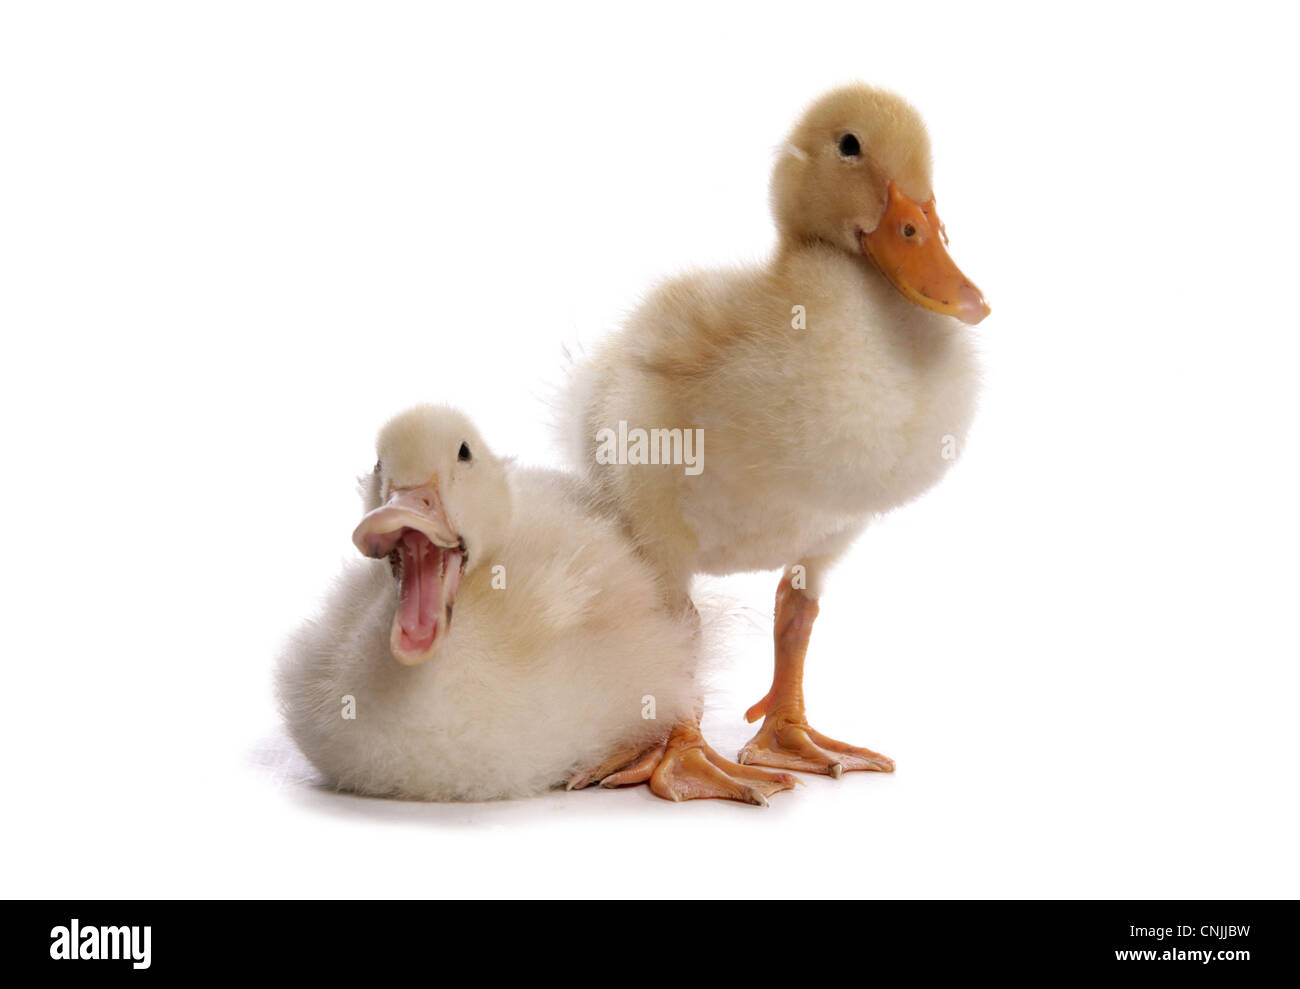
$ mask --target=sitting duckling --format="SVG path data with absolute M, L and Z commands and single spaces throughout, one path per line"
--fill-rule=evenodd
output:
M 893 771 L 890 758 L 819 734 L 807 722 L 802 687 L 804 659 L 825 575 L 874 515 L 899 507 L 940 480 L 962 443 L 976 404 L 977 362 L 967 324 L 978 323 L 990 312 L 982 295 L 949 258 L 932 191 L 929 140 L 918 112 L 895 94 L 855 84 L 826 94 L 809 108 L 779 153 L 770 194 L 780 239 L 772 259 L 759 267 L 691 274 L 662 284 L 574 379 L 572 417 L 579 460 L 607 511 L 619 514 L 642 555 L 656 567 L 675 606 L 688 596 L 692 575 L 782 569 L 774 622 L 775 668 L 771 690 L 745 716 L 765 723 L 732 764 L 721 768 L 733 776 L 751 764 L 838 776 L 846 770 Z M 705 454 L 698 470 L 686 471 L 657 456 L 613 462 L 599 454 L 600 436 L 630 429 L 699 430 Z M 694 742 L 699 727 L 691 721 L 675 730 L 666 751 Z M 704 796 L 717 781 L 699 781 Z
M 615 776 L 660 751 L 670 726 L 696 711 L 701 637 L 697 621 L 667 610 L 653 573 L 613 522 L 592 512 L 576 479 L 559 473 L 515 468 L 494 456 L 467 418 L 449 409 L 424 405 L 397 416 L 379 433 L 377 466 L 364 482 L 365 514 L 352 539 L 369 558 L 348 567 L 320 617 L 300 631 L 279 665 L 277 687 L 288 730 L 308 759 L 338 788 L 365 794 L 428 800 L 480 800 L 530 795 L 567 782 L 574 787 Z

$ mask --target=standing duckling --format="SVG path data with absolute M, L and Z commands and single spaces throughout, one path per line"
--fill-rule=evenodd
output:
M 671 724 L 691 718 L 697 705 L 698 622 L 668 611 L 651 568 L 638 557 L 615 523 L 592 512 L 576 479 L 563 474 L 515 468 L 494 456 L 464 415 L 428 405 L 398 415 L 378 435 L 378 462 L 365 484 L 366 513 L 352 539 L 366 559 L 348 567 L 320 617 L 301 630 L 279 664 L 277 688 L 289 732 L 306 756 L 335 786 L 358 793 L 429 800 L 479 800 L 530 795 L 567 782 L 576 787 L 609 776 L 648 753 L 661 752 Z
M 944 475 L 969 426 L 975 405 L 978 366 L 967 324 L 978 323 L 990 312 L 981 294 L 950 260 L 931 185 L 930 142 L 919 114 L 898 95 L 856 84 L 831 92 L 811 105 L 781 150 L 770 189 L 780 243 L 762 267 L 691 274 L 662 284 L 576 376 L 572 396 L 580 462 L 607 508 L 618 515 L 679 606 L 688 596 L 691 576 L 784 568 L 776 598 L 772 689 L 745 716 L 764 723 L 726 772 L 735 774 L 751 764 L 839 776 L 844 770 L 893 771 L 890 758 L 822 735 L 808 724 L 802 690 L 803 664 L 826 573 L 873 517 L 917 497 Z M 602 457 L 599 437 L 636 429 L 696 429 L 704 444 L 702 462 L 689 473 L 661 456 Z M 694 743 L 699 727 L 691 721 L 676 728 L 667 750 Z M 701 795 L 709 796 L 713 780 L 700 780 Z

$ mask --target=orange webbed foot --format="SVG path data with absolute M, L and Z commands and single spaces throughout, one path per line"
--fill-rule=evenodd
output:
M 738 754 L 740 764 L 764 766 L 779 769 L 823 774 L 837 778 L 847 771 L 893 772 L 895 768 L 893 760 L 879 753 L 832 739 L 811 728 L 802 712 L 790 711 L 768 712 L 762 727 Z M 766 710 L 763 701 L 750 710 L 752 721 Z
M 622 767 L 601 780 L 602 786 L 611 787 L 648 783 L 652 792 L 664 799 L 675 801 L 716 798 L 766 807 L 770 795 L 798 786 L 797 778 L 787 773 L 776 773 L 731 762 L 720 755 L 705 742 L 696 725 L 681 724 L 674 728 L 665 744 L 643 753 L 630 764 Z

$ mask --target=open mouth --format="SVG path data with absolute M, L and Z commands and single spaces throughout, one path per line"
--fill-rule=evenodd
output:
M 353 542 L 364 555 L 376 559 L 388 558 L 399 587 L 398 605 L 393 618 L 390 640 L 391 651 L 398 661 L 412 666 L 430 659 L 448 634 L 456 594 L 469 558 L 463 539 L 456 533 L 441 504 L 435 481 L 416 488 L 394 490 L 387 503 L 368 514 L 353 534 Z
M 432 655 L 449 628 L 456 594 L 465 567 L 466 557 L 462 546 L 448 547 L 437 545 L 423 532 L 407 527 L 397 533 L 395 546 L 388 556 L 399 585 L 399 604 L 392 627 L 391 644 L 395 655 L 404 661 L 417 661 Z

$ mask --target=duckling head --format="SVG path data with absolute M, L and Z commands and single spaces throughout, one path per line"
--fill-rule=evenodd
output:
M 366 514 L 353 534 L 353 542 L 363 555 L 379 559 L 388 557 L 399 588 L 399 603 L 392 622 L 390 645 L 396 659 L 409 666 L 427 661 L 439 649 L 449 632 L 456 595 L 463 576 L 486 559 L 490 559 L 511 516 L 510 490 L 503 462 L 492 454 L 468 419 L 448 407 L 420 406 L 399 414 L 383 427 L 377 441 L 378 459 L 366 490 Z
M 918 111 L 896 94 L 863 85 L 852 85 L 825 94 L 806 111 L 783 147 L 774 172 L 771 189 L 773 209 L 783 239 L 798 242 L 828 242 L 854 255 L 864 254 L 911 303 L 975 324 L 991 312 L 981 293 L 952 262 L 946 250 L 947 235 L 937 215 L 931 181 L 930 141 Z

